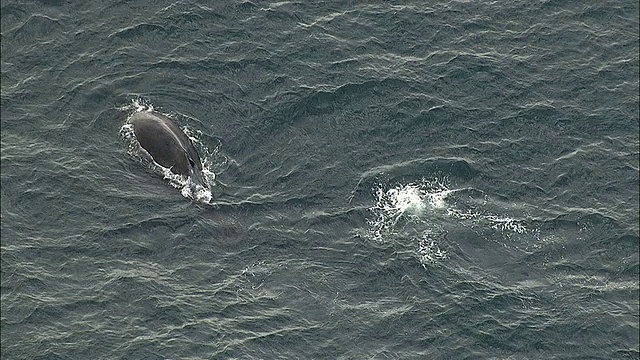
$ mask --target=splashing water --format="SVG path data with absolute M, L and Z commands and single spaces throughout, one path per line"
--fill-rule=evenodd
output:
M 446 187 L 443 181 L 430 181 L 424 180 L 419 183 L 410 183 L 385 190 L 380 184 L 376 190 L 376 203 L 368 210 L 375 216 L 368 221 L 370 228 L 369 237 L 381 242 L 386 236 L 391 236 L 396 233 L 402 231 L 404 227 L 411 223 L 416 224 L 421 224 L 425 222 L 424 216 L 429 208 L 441 208 L 446 206 L 446 198 L 450 192 Z
M 499 216 L 483 211 L 482 207 L 487 205 L 487 198 L 476 199 L 471 196 L 453 199 L 453 194 L 459 192 L 468 192 L 473 188 L 450 189 L 446 178 L 439 180 L 423 180 L 419 182 L 399 185 L 389 188 L 381 184 L 374 188 L 375 204 L 368 208 L 370 216 L 367 221 L 369 226 L 367 237 L 378 242 L 396 241 L 408 238 L 416 247 L 416 256 L 424 267 L 436 265 L 448 258 L 447 249 L 442 247 L 447 230 L 438 225 L 440 217 L 459 221 L 458 225 L 464 226 L 479 234 L 484 234 L 489 229 L 498 230 L 501 235 L 498 240 L 516 240 L 518 236 L 529 233 L 524 221 L 504 215 Z
M 154 109 L 153 105 L 145 101 L 144 99 L 140 98 L 135 98 L 137 99 L 132 99 L 130 104 L 123 106 L 119 108 L 121 111 L 132 112 L 130 113 L 145 111 L 153 111 Z
M 420 182 L 406 184 L 386 189 L 380 184 L 375 191 L 376 203 L 367 210 L 374 216 L 368 221 L 369 227 L 368 237 L 378 242 L 395 241 L 408 238 L 415 248 L 415 254 L 417 259 L 423 267 L 436 266 L 442 261 L 448 258 L 447 251 L 441 248 L 440 242 L 444 237 L 445 231 L 429 220 L 427 214 L 436 214 L 432 211 L 447 208 L 447 197 L 453 192 L 447 188 L 444 180 L 436 180 L 430 181 L 424 179 Z
M 376 204 L 369 209 L 372 213 L 377 214 L 377 218 L 373 220 L 372 226 L 380 230 L 386 230 L 396 226 L 401 219 L 405 219 L 409 221 L 419 221 L 420 217 L 424 212 L 425 208 L 425 204 L 424 200 L 425 194 L 415 183 L 394 188 L 385 191 L 380 186 L 376 191 L 377 200 Z
M 423 190 L 416 185 L 410 184 L 398 189 L 394 188 L 387 191 L 385 195 L 387 201 L 383 205 L 386 211 L 395 212 L 398 217 L 407 214 L 415 216 L 419 216 L 424 213 L 425 205 L 424 199 L 426 195 Z

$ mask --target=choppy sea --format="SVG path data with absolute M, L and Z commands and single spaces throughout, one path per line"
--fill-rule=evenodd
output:
M 1 359 L 639 359 L 639 1 L 304 1 L 1 1 Z M 127 117 L 139 109 L 153 109 L 170 117 L 191 137 L 202 158 L 212 192 L 199 197 L 185 189 L 183 179 L 167 177 L 155 164 L 142 161 L 126 130 Z

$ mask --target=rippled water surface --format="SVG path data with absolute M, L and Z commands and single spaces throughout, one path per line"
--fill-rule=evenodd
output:
M 9 359 L 639 359 L 639 34 L 637 1 L 521 1 L 377 2 L 19 1 L 3 0 L 1 7 L 1 357 Z M 203 160 L 213 197 L 196 196 L 140 156 L 125 121 L 135 110 L 152 108 L 169 116 L 192 138 Z

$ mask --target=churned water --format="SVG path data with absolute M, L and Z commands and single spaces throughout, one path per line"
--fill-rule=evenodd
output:
M 639 33 L 637 1 L 425 1 L 389 2 L 19 1 L 1 1 L 1 359 L 639 359 Z M 142 156 L 126 120 L 136 110 L 152 108 L 171 117 L 193 140 L 202 157 L 211 193 L 191 193 L 183 181 Z

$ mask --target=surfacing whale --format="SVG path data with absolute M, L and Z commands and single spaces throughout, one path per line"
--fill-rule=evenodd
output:
M 208 189 L 202 173 L 202 164 L 199 156 L 192 142 L 176 124 L 167 117 L 156 112 L 143 111 L 134 113 L 131 117 L 129 121 L 132 125 L 136 138 L 139 143 L 151 156 L 155 162 L 169 169 L 174 173 L 186 176 L 191 180 L 193 184 L 199 185 L 206 189 Z

